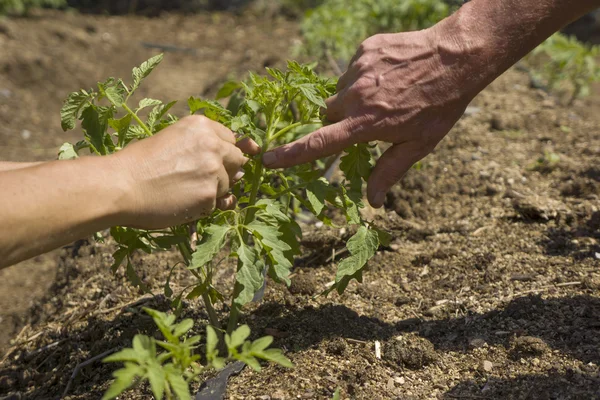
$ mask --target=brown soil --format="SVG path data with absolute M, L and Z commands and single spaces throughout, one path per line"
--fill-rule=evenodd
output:
M 247 369 L 230 381 L 229 399 L 330 399 L 338 386 L 346 399 L 600 399 L 600 176 L 600 141 L 599 96 L 565 108 L 545 93 L 530 89 L 527 76 L 512 69 L 477 97 L 468 113 L 436 150 L 389 195 L 385 211 L 364 210 L 395 236 L 391 246 L 377 253 L 361 285 L 352 282 L 344 296 L 316 297 L 334 277 L 333 251 L 342 249 L 344 233 L 311 226 L 307 228 L 304 255 L 296 262 L 291 290 L 269 282 L 264 301 L 248 308 L 243 319 L 257 336 L 269 333 L 297 366 L 291 370 L 269 365 L 259 374 Z M 4 21 L 0 30 L 0 90 L 0 129 L 0 160 L 51 159 L 62 142 L 75 137 L 57 130 L 59 105 L 69 90 L 87 86 L 108 75 L 124 75 L 134 64 L 155 53 L 139 43 L 152 41 L 197 49 L 194 53 L 169 53 L 144 94 L 167 99 L 212 92 L 216 82 L 284 60 L 297 33 L 295 25 L 230 17 L 226 15 L 168 16 L 159 20 L 125 17 L 102 18 L 46 12 L 36 19 Z M 77 365 L 103 352 L 128 344 L 137 332 L 153 333 L 151 321 L 140 309 L 142 305 L 168 310 L 168 301 L 160 294 L 168 271 L 178 260 L 177 253 L 143 254 L 134 262 L 137 270 L 156 296 L 142 296 L 127 283 L 121 270 L 114 276 L 110 271 L 112 243 L 83 242 L 0 272 L 0 298 L 3 346 L 0 368 L 0 396 L 12 394 L 12 398 L 51 399 L 60 397 Z M 114 366 L 95 362 L 81 370 L 68 392 L 69 399 L 97 399 L 107 387 Z M 206 316 L 199 301 L 186 302 L 182 315 L 198 319 L 197 330 L 202 334 Z M 228 263 L 219 271 L 218 286 L 227 294 L 234 266 Z M 123 397 L 127 399 L 150 398 L 148 388 L 141 387 Z M 181 269 L 173 280 L 175 287 L 184 287 L 190 277 Z M 560 156 L 557 162 L 537 162 L 546 152 Z M 375 342 L 380 343 L 382 358 L 375 357 Z M 32 133 L 28 140 L 22 137 L 23 128 Z

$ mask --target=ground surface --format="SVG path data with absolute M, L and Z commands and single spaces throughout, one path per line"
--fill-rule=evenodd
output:
M 351 284 L 344 296 L 316 297 L 334 277 L 333 249 L 342 249 L 344 233 L 311 226 L 306 229 L 303 257 L 298 260 L 290 290 L 270 283 L 263 303 L 248 308 L 245 319 L 255 335 L 272 334 L 297 366 L 292 370 L 269 366 L 260 375 L 247 370 L 230 381 L 230 399 L 329 399 L 338 386 L 346 399 L 600 399 L 600 245 L 600 125 L 598 96 L 566 108 L 542 91 L 530 89 L 527 75 L 512 69 L 482 93 L 453 131 L 424 162 L 421 170 L 412 170 L 388 198 L 385 212 L 366 211 L 394 234 L 393 244 L 376 255 L 362 285 Z M 161 99 L 185 99 L 188 95 L 211 94 L 217 83 L 267 65 L 281 65 L 297 36 L 296 25 L 222 15 L 168 16 L 158 21 L 127 17 L 97 17 L 46 12 L 35 19 L 0 21 L 0 160 L 51 160 L 62 143 L 78 136 L 61 132 L 58 113 L 62 99 L 73 89 L 90 86 L 104 77 L 128 75 L 131 66 L 158 52 L 140 43 L 168 44 L 193 50 L 168 53 L 164 65 L 156 72 L 144 94 Z M 84 241 L 0 272 L 0 398 L 52 399 L 61 397 L 77 364 L 130 342 L 133 335 L 153 328 L 140 306 L 168 309 L 168 303 L 160 293 L 169 267 L 179 261 L 176 253 L 138 256 L 134 266 L 157 296 L 142 296 L 127 283 L 121 270 L 115 277 L 110 271 L 112 245 Z M 114 366 L 94 363 L 82 369 L 67 392 L 70 399 L 98 399 L 107 386 Z M 193 300 L 186 305 L 184 315 L 196 318 L 199 333 L 206 317 L 201 304 Z M 231 286 L 232 265 L 223 265 L 218 285 L 225 290 Z M 125 395 L 125 399 L 150 398 L 146 387 Z M 189 278 L 185 271 L 177 272 L 175 287 L 184 287 Z M 539 158 L 552 153 L 559 156 L 557 163 L 538 162 Z M 382 359 L 375 358 L 375 342 L 381 343 Z

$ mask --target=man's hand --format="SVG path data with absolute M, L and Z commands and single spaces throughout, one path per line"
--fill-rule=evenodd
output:
M 368 181 L 368 199 L 373 207 L 382 207 L 386 193 L 407 171 L 413 164 L 431 152 L 461 116 L 469 102 L 482 90 L 506 70 L 553 33 L 573 20 L 600 5 L 600 0 L 472 0 L 451 16 L 429 29 L 408 33 L 377 35 L 366 40 L 360 47 L 338 85 L 338 93 L 327 102 L 327 118 L 335 124 L 323 128 L 295 142 L 266 153 L 263 157 L 264 164 L 271 168 L 289 167 L 339 153 L 352 144 L 380 140 L 393 143 L 379 160 Z
M 190 116 L 167 128 L 153 137 L 133 144 L 116 154 L 117 162 L 121 164 L 130 189 L 126 208 L 123 213 L 124 219 L 120 224 L 145 229 L 162 228 L 192 221 L 209 215 L 215 207 L 224 210 L 235 207 L 236 201 L 235 196 L 228 194 L 231 185 L 243 177 L 243 166 L 248 160 L 242 153 L 254 155 L 259 153 L 261 149 L 251 140 L 242 140 L 236 145 L 236 139 L 233 133 L 222 125 L 202 116 Z
M 411 166 L 431 152 L 462 115 L 472 96 L 464 92 L 451 60 L 447 63 L 435 42 L 435 30 L 373 36 L 362 43 L 347 70 L 338 82 L 338 93 L 327 101 L 326 118 L 333 123 L 293 143 L 284 146 L 264 155 L 264 164 L 271 168 L 289 167 L 341 152 L 351 144 L 379 140 L 393 144 L 378 161 L 368 181 L 368 199 L 372 206 L 379 207 L 383 205 L 387 191 L 402 178 Z

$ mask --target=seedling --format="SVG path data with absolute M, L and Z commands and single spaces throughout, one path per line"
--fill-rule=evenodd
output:
M 596 61 L 600 54 L 600 46 L 592 46 L 581 43 L 575 38 L 557 32 L 534 50 L 529 58 L 534 65 L 538 64 L 537 57 L 543 57 L 539 62 L 543 63 L 541 67 L 534 68 L 533 77 L 545 81 L 551 89 L 564 89 L 571 92 L 569 104 L 572 104 L 575 99 L 589 95 L 591 83 L 600 81 L 600 66 Z
M 131 262 L 131 255 L 139 249 L 148 253 L 176 246 L 181 253 L 185 266 L 197 280 L 174 298 L 173 305 L 177 311 L 181 307 L 183 295 L 188 299 L 202 297 L 212 326 L 219 332 L 222 326 L 213 305 L 224 298 L 214 285 L 213 276 L 222 261 L 231 258 L 238 263 L 226 332 L 231 336 L 235 332 L 241 308 L 253 299 L 263 286 L 267 275 L 277 282 L 290 283 L 289 277 L 295 255 L 300 253 L 301 230 L 294 217 L 300 210 L 311 213 L 325 224 L 333 226 L 329 210 L 336 209 L 344 215 L 348 224 L 358 226 L 356 233 L 347 243 L 348 257 L 339 262 L 335 283 L 325 293 L 335 290 L 341 294 L 353 278 L 361 282 L 363 270 L 380 245 L 388 241 L 388 236 L 361 217 L 363 183 L 370 173 L 373 162 L 368 143 L 349 147 L 339 163 L 346 179 L 335 186 L 322 177 L 327 162 L 310 164 L 282 171 L 267 170 L 263 167 L 261 158 L 265 151 L 298 138 L 322 126 L 321 108 L 325 107 L 325 99 L 334 93 L 336 82 L 319 77 L 310 66 L 290 61 L 285 71 L 267 68 L 268 76 L 250 75 L 246 82 L 227 82 L 217 94 L 217 100 L 230 98 L 226 107 L 219 102 L 191 97 L 188 101 L 191 115 L 200 112 L 244 137 L 250 137 L 262 147 L 262 153 L 246 164 L 244 178 L 234 186 L 233 193 L 239 198 L 236 210 L 219 211 L 193 225 L 201 239 L 192 244 L 189 225 L 175 226 L 169 229 L 151 231 L 119 227 L 111 228 L 111 234 L 118 245 L 112 268 L 114 272 L 124 263 L 128 279 L 143 290 L 148 290 L 136 273 Z M 157 55 L 133 70 L 133 83 L 127 86 L 122 79 L 111 78 L 99 84 L 97 90 L 75 92 L 70 95 L 61 112 L 63 129 L 73 129 L 79 119 L 84 132 L 84 139 L 76 144 L 66 144 L 61 147 L 59 159 L 79 158 L 79 153 L 86 149 L 98 155 L 114 154 L 135 140 L 144 140 L 178 120 L 168 112 L 176 102 L 165 103 L 152 99 L 142 99 L 135 107 L 131 106 L 133 97 L 142 82 L 161 62 L 163 55 Z M 174 296 L 168 279 L 165 285 L 165 296 Z

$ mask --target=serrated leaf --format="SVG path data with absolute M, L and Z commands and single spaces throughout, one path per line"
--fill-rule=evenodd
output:
M 153 241 L 160 247 L 165 250 L 167 250 L 171 248 L 171 247 L 187 241 L 187 238 L 186 238 L 182 236 L 172 236 L 168 235 L 170 236 L 161 236 L 152 238 L 152 242 Z
M 61 110 L 61 125 L 63 130 L 66 131 L 74 129 L 76 121 L 78 120 L 85 109 L 90 106 L 90 103 L 94 97 L 94 94 L 82 90 L 82 91 L 71 93 L 65 101 Z
M 326 108 L 326 104 L 322 97 L 318 96 L 318 95 L 313 85 L 305 84 L 299 86 L 299 88 L 303 95 L 312 103 L 320 107 L 325 108 Z
M 125 258 L 128 254 L 129 252 L 127 248 L 119 248 L 113 255 L 114 260 L 115 260 L 111 267 L 112 272 L 115 273 Z
M 103 88 L 103 93 L 112 105 L 116 107 L 122 107 L 124 100 L 124 89 L 119 86 L 109 86 Z
M 154 395 L 155 399 L 161 400 L 165 391 L 166 377 L 161 365 L 154 361 L 147 364 L 147 377 Z
M 362 186 L 362 180 L 367 180 L 370 174 L 373 164 L 372 156 L 366 143 L 360 143 L 346 149 L 346 154 L 340 160 L 340 169 L 344 172 L 345 176 L 351 183 L 353 190 L 360 190 L 360 186 Z
M 129 113 L 123 117 L 119 119 L 109 119 L 108 122 L 109 126 L 117 132 L 119 146 L 123 147 L 126 142 L 126 137 L 129 130 L 130 124 L 131 126 L 132 117 Z
M 253 353 L 256 357 L 269 361 L 276 363 L 284 367 L 290 368 L 294 367 L 293 363 L 283 354 L 282 350 L 278 349 L 268 349 L 261 352 Z
M 144 354 L 130 348 L 126 348 L 103 359 L 103 362 L 135 362 L 139 363 L 143 362 L 144 358 Z
M 240 246 L 237 250 L 237 254 L 239 258 L 240 265 L 236 274 L 236 281 L 242 285 L 243 289 L 235 300 L 235 303 L 240 306 L 245 305 L 253 299 L 255 293 L 263 287 L 264 278 L 262 273 L 265 267 L 264 262 L 259 259 L 256 249 L 248 246 L 242 242 Z
M 231 96 L 235 90 L 239 89 L 243 86 L 239 83 L 241 82 L 230 81 L 223 84 L 223 85 L 219 90 L 216 95 L 216 100 L 217 100 Z
M 192 260 L 189 269 L 197 269 L 202 267 L 212 260 L 214 257 L 221 249 L 225 243 L 230 227 L 213 224 L 205 228 L 202 240 L 198 244 L 196 250 L 192 255 Z
M 147 124 L 150 128 L 154 128 L 158 121 L 160 121 L 167 113 L 178 101 L 173 101 L 166 104 L 162 104 L 154 107 L 152 111 L 149 113 L 148 117 Z M 153 129 L 153 133 L 156 133 L 158 131 Z
M 147 107 L 149 107 L 158 106 L 162 104 L 162 101 L 154 99 L 149 98 L 145 98 L 141 100 L 140 101 L 136 113 Z
M 307 198 L 314 210 L 316 215 L 319 215 L 325 207 L 325 202 L 328 195 L 331 191 L 330 185 L 325 178 L 320 178 L 317 180 L 313 181 L 307 185 L 306 190 L 307 194 Z
M 175 326 L 173 330 L 173 335 L 176 337 L 180 337 L 182 336 L 192 329 L 194 325 L 194 321 L 191 319 L 186 319 L 176 325 Z
M 141 83 L 160 63 L 163 59 L 163 53 L 153 57 L 143 63 L 139 67 L 135 67 L 132 72 L 133 83 L 130 92 L 133 93 L 138 88 Z
M 226 337 L 226 341 L 229 349 L 236 349 L 244 344 L 245 340 L 250 336 L 251 331 L 248 325 L 242 325 L 233 332 L 230 336 Z
M 142 369 L 137 365 L 127 363 L 125 367 L 114 372 L 113 375 L 115 379 L 107 391 L 103 394 L 102 400 L 111 400 L 116 398 L 129 388 L 134 385 L 136 377 L 142 376 Z
M 378 232 L 362 226 L 356 231 L 358 232 L 347 241 L 347 246 L 350 256 L 341 261 L 338 267 L 336 275 L 336 287 L 339 294 L 342 294 L 351 279 L 361 273 L 370 258 L 373 257 L 379 246 L 379 237 Z
M 252 342 L 251 349 L 251 351 L 256 352 L 260 352 L 266 349 L 271 345 L 273 341 L 273 337 L 271 336 L 265 336 L 263 337 L 258 339 Z
M 179 400 L 191 400 L 191 397 L 188 384 L 181 375 L 174 371 L 167 373 L 167 379 L 171 388 L 173 393 L 176 395 Z
M 332 400 L 340 400 L 340 390 L 341 389 L 337 388 L 333 395 Z
M 106 107 L 90 106 L 85 109 L 82 114 L 82 126 L 89 138 L 91 144 L 98 153 L 102 155 L 107 155 L 107 150 L 104 141 L 104 137 L 107 130 L 108 121 L 112 116 L 112 110 Z
M 58 157 L 59 160 L 69 160 L 79 158 L 79 157 L 75 148 L 71 143 L 64 143 L 60 148 L 59 150 Z
M 290 250 L 291 248 L 288 244 L 281 240 L 280 237 L 283 234 L 274 226 L 268 225 L 260 221 L 256 220 L 247 225 L 247 229 L 251 230 L 254 236 L 258 236 L 263 244 L 267 246 L 271 249 L 278 250 L 284 252 Z

